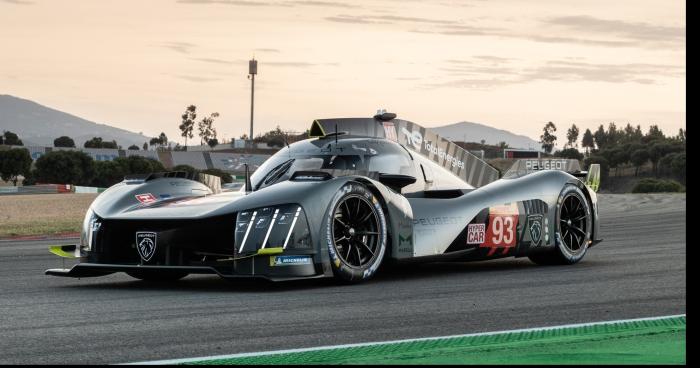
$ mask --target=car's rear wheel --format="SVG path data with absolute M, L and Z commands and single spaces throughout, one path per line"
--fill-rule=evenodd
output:
M 183 278 L 189 274 L 185 272 L 173 271 L 149 270 L 138 270 L 136 271 L 127 271 L 126 273 L 130 276 L 141 280 L 155 282 L 170 282 L 179 280 Z
M 366 187 L 359 183 L 352 182 L 347 184 L 337 193 L 332 202 L 327 218 L 326 240 L 333 270 L 336 277 L 347 282 L 359 282 L 369 279 L 374 275 L 382 261 L 386 251 L 387 235 L 386 221 L 380 200 Z
M 556 218 L 555 248 L 548 252 L 529 255 L 529 258 L 534 262 L 540 264 L 573 264 L 578 262 L 584 257 L 591 239 L 592 229 L 592 213 L 590 204 L 582 191 L 579 187 L 572 185 L 567 185 L 562 191 L 559 197 Z

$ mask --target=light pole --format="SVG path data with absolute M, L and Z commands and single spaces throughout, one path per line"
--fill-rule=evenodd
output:
M 257 73 L 257 62 L 254 58 L 249 61 L 249 77 L 251 80 L 251 98 L 250 121 L 250 133 L 249 137 L 251 149 L 253 146 L 253 133 L 254 111 L 254 94 L 255 76 Z

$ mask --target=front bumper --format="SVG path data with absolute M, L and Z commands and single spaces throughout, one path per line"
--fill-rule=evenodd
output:
M 300 265 L 286 266 L 285 272 L 263 273 L 238 273 L 228 272 L 220 267 L 204 266 L 158 266 L 136 265 L 106 264 L 90 263 L 80 263 L 70 268 L 49 269 L 45 271 L 46 275 L 62 277 L 79 278 L 95 277 L 104 276 L 118 272 L 143 271 L 160 271 L 164 272 L 173 271 L 185 272 L 189 274 L 208 274 L 217 275 L 226 279 L 264 279 L 272 281 L 287 281 L 303 279 L 324 278 L 325 274 L 315 272 L 315 268 L 312 262 L 310 269 L 304 265 Z

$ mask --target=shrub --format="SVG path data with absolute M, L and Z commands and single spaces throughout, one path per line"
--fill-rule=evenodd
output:
M 201 171 L 201 173 L 206 174 L 217 176 L 221 178 L 221 180 L 222 184 L 231 183 L 233 182 L 231 175 L 219 169 L 211 168 L 213 169 L 209 169 Z
M 645 193 L 668 192 L 680 192 L 684 191 L 683 186 L 679 183 L 673 180 L 652 179 L 641 179 L 632 189 L 632 193 Z
M 85 153 L 80 151 L 54 151 L 46 154 L 36 160 L 35 165 L 36 169 L 35 174 L 36 181 L 40 183 L 64 184 L 85 185 L 90 185 L 94 177 L 94 172 L 93 159 Z

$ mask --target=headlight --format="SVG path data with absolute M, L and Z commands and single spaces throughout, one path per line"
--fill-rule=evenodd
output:
M 100 220 L 91 209 L 88 209 L 84 219 L 81 232 L 81 236 L 80 247 L 81 251 L 92 251 L 94 242 L 95 242 L 96 234 L 99 229 L 101 225 Z
M 286 204 L 242 211 L 237 214 L 234 244 L 236 248 L 235 252 L 239 254 L 255 252 L 260 249 L 264 248 L 303 249 L 311 248 L 310 232 L 304 210 L 298 204 Z

